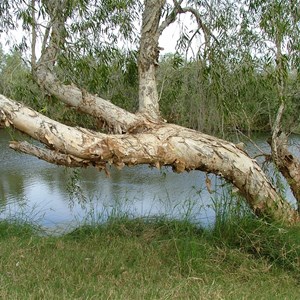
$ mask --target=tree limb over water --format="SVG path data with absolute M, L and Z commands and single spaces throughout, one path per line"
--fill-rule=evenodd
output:
M 49 162 L 70 167 L 79 167 L 93 166 L 107 171 L 107 165 L 113 165 L 119 168 L 141 164 L 147 164 L 159 168 L 163 166 L 171 166 L 175 172 L 197 170 L 215 174 L 224 178 L 238 188 L 255 214 L 272 220 L 291 224 L 299 221 L 298 212 L 284 199 L 277 192 L 255 160 L 234 144 L 200 132 L 166 122 L 161 118 L 156 80 L 156 73 L 160 49 L 158 43 L 161 33 L 173 20 L 175 16 L 163 18 L 163 10 L 167 1 L 145 0 L 144 4 L 138 61 L 139 81 L 139 106 L 136 113 L 129 112 L 100 97 L 89 93 L 73 84 L 63 84 L 56 75 L 54 67 L 60 53 L 66 45 L 66 24 L 70 16 L 67 12 L 66 2 L 62 1 L 52 2 L 51 6 L 44 6 L 52 27 L 49 41 L 44 48 L 39 60 L 33 65 L 33 72 L 40 87 L 65 103 L 83 112 L 99 118 L 104 122 L 107 134 L 81 128 L 64 125 L 0 94 L 0 125 L 12 126 L 44 144 L 47 148 L 42 148 L 23 142 L 11 142 L 10 147 L 16 150 L 36 156 Z M 294 162 L 293 158 L 276 147 L 278 161 L 283 155 Z M 300 180 L 293 172 L 289 172 L 290 180 Z M 184 13 L 177 7 L 173 7 L 173 14 Z M 200 27 L 207 33 L 206 26 L 201 20 Z M 199 24 L 200 15 L 195 13 Z M 295 169 L 299 168 L 299 164 L 295 163 Z M 284 167 L 280 169 L 285 176 Z M 282 164 L 287 165 L 286 158 Z M 300 197 L 296 191 L 295 196 Z

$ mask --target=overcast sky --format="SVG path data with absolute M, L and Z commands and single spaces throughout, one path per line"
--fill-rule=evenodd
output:
M 164 31 L 159 40 L 159 46 L 163 48 L 160 53 L 162 55 L 169 53 L 174 53 L 176 50 L 176 44 L 180 35 L 181 28 L 183 23 L 187 26 L 192 28 L 192 24 L 191 18 L 190 14 L 180 15 L 179 22 L 177 21 L 168 26 Z M 8 35 L 3 34 L 5 33 L 0 34 L 0 41 L 2 45 L 5 52 L 9 52 L 13 44 L 20 43 L 23 35 L 23 31 L 20 25 L 19 28 L 13 32 Z M 37 49 L 37 54 L 38 54 L 40 49 Z M 42 42 L 38 42 L 37 46 Z M 27 38 L 30 39 L 30 36 Z M 195 28 L 194 24 L 193 28 Z

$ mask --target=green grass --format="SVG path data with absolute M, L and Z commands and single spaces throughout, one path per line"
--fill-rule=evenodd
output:
M 137 220 L 119 219 L 97 226 L 83 226 L 64 236 L 59 237 L 39 236 L 35 228 L 22 224 L 0 223 L 0 299 L 7 299 L 299 299 L 300 292 L 299 283 L 300 278 L 299 274 L 300 234 L 297 228 L 286 230 L 254 220 L 244 223 L 243 227 L 236 226 L 231 235 L 227 234 L 223 236 L 213 231 L 202 230 L 186 222 L 159 220 Z

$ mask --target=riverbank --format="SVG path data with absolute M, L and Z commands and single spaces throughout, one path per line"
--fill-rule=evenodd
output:
M 112 220 L 105 224 L 92 226 L 83 226 L 61 237 L 43 236 L 38 229 L 29 225 L 4 222 L 0 223 L 1 258 L 0 263 L 1 284 L 0 299 L 298 299 L 300 291 L 299 284 L 300 277 L 299 270 L 300 238 L 299 228 L 286 229 L 273 225 L 268 225 L 261 221 L 246 218 L 232 221 L 212 229 L 201 229 L 185 221 L 171 221 L 160 219 L 140 219 L 130 220 L 125 218 Z

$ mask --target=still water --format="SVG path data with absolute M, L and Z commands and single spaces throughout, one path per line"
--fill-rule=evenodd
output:
M 188 218 L 206 225 L 212 223 L 214 219 L 213 203 L 223 196 L 224 189 L 220 188 L 222 181 L 210 175 L 216 193 L 209 194 L 205 185 L 205 174 L 197 171 L 179 174 L 173 173 L 169 167 L 161 170 L 152 169 L 147 166 L 126 167 L 121 171 L 111 168 L 109 177 L 93 168 L 81 169 L 69 169 L 47 163 L 34 157 L 18 153 L 8 148 L 8 141 L 12 139 L 11 133 L 4 129 L 0 129 L 0 218 L 15 217 L 30 220 L 48 228 L 73 226 L 81 222 L 97 220 L 104 221 L 111 215 L 126 214 L 133 216 L 156 216 L 161 215 L 174 218 Z M 269 151 L 264 138 L 256 140 L 260 148 Z M 296 146 L 292 150 L 299 152 Z M 294 142 L 300 138 L 294 137 Z M 255 153 L 255 147 L 250 150 Z M 291 197 L 289 190 L 287 197 Z

